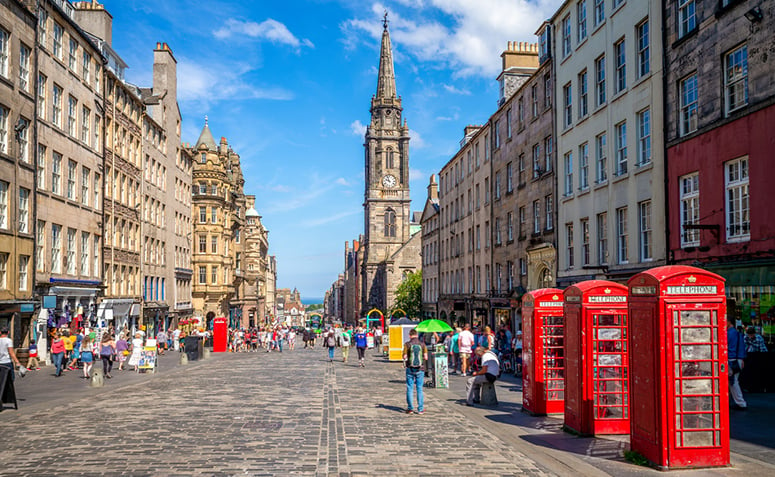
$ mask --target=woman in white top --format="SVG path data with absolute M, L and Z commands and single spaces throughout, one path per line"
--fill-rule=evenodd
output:
M 143 343 L 142 334 L 138 332 L 132 341 L 131 346 L 131 355 L 128 362 L 128 366 L 133 366 L 135 372 L 139 372 L 139 365 Z

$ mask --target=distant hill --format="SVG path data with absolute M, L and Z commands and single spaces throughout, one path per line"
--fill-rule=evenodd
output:
M 302 304 L 305 305 L 322 304 L 324 300 L 322 299 L 324 298 L 303 298 L 302 296 Z

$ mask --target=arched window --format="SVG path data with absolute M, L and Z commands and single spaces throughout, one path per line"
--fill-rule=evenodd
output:
M 386 169 L 390 169 L 394 168 L 394 152 L 392 148 L 388 148 L 387 150 L 386 159 Z
M 384 219 L 384 235 L 387 237 L 396 237 L 396 217 L 395 213 L 392 209 L 388 209 L 385 214 Z

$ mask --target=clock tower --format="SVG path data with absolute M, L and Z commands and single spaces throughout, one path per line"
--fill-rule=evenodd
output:
M 397 281 L 391 276 L 395 254 L 410 240 L 409 141 L 409 128 L 402 116 L 401 99 L 396 92 L 393 58 L 386 13 L 384 20 L 376 94 L 371 99 L 371 119 L 365 134 L 364 254 L 362 268 L 362 308 L 364 313 L 375 307 L 385 312 L 392 306 L 393 284 Z

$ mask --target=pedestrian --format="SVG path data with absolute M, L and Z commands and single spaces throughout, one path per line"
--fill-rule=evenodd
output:
M 103 373 L 106 379 L 112 378 L 111 374 L 113 363 L 113 358 L 116 353 L 116 344 L 113 337 L 110 333 L 104 333 L 100 347 L 100 354 L 103 364 Z
M 472 373 L 472 377 L 467 380 L 466 389 L 467 395 L 466 400 L 466 404 L 471 406 L 479 402 L 481 385 L 486 382 L 493 383 L 498 377 L 500 373 L 500 364 L 496 355 L 492 350 L 483 346 L 478 346 L 475 351 L 477 356 L 480 356 L 482 365 L 479 370 Z
M 78 368 L 78 362 L 80 358 L 80 353 L 81 345 L 83 338 L 83 333 L 80 329 L 78 333 L 74 338 L 73 348 L 70 354 L 70 361 L 68 365 L 68 370 L 74 370 Z
M 139 372 L 139 365 L 143 344 L 142 333 L 137 332 L 134 337 L 131 343 L 131 354 L 128 363 L 129 366 L 133 366 L 135 372 Z
M 172 332 L 174 350 L 176 351 L 180 351 L 180 339 L 181 331 L 178 327 Z
M 382 354 L 383 353 L 382 348 L 382 340 L 383 332 L 381 327 L 376 327 L 375 326 L 373 335 L 374 333 L 375 346 L 378 354 Z
M 127 361 L 129 353 L 129 344 L 126 338 L 126 336 L 123 331 L 119 336 L 119 338 L 116 342 L 116 355 L 118 363 L 118 370 L 123 372 L 126 360 Z
M 333 362 L 334 354 L 334 349 L 336 345 L 336 338 L 335 331 L 331 328 L 329 328 L 326 333 L 324 337 L 324 342 L 328 349 L 329 358 L 330 362 Z
M 156 335 L 157 345 L 159 355 L 164 355 L 167 345 L 167 337 L 166 333 L 161 329 Z
M 357 332 L 354 337 L 355 342 L 359 360 L 360 367 L 365 367 L 365 351 L 367 347 L 367 336 L 365 331 L 362 327 L 358 327 Z
M 466 323 L 463 330 L 459 335 L 458 342 L 459 351 L 461 362 L 461 370 L 462 376 L 467 376 L 469 368 L 469 361 L 471 357 L 472 347 L 474 343 L 474 336 L 470 329 L 470 324 Z
M 744 366 L 744 361 L 746 354 L 745 340 L 742 334 L 735 328 L 733 320 L 729 320 L 727 330 L 728 352 L 729 393 L 734 402 L 733 409 L 743 410 L 747 410 L 747 404 L 743 397 L 739 382 L 739 376 Z
M 10 330 L 4 326 L 0 331 L 0 366 L 8 369 L 10 373 L 12 382 L 15 378 L 15 366 L 21 366 L 21 365 L 15 353 L 13 346 L 13 341 L 8 336 Z M 0 406 L 2 406 L 1 402 Z
M 288 330 L 287 338 L 288 340 L 288 346 L 290 350 L 295 350 L 296 333 L 295 329 L 292 328 Z
M 346 363 L 349 356 L 349 352 L 351 344 L 351 332 L 347 329 L 340 335 L 339 340 L 340 346 L 343 359 L 343 363 Z
M 83 365 L 83 378 L 87 379 L 91 377 L 91 370 L 93 366 L 94 356 L 93 358 L 92 343 L 91 339 L 87 334 L 82 340 L 80 353 L 81 355 L 81 361 Z
M 56 369 L 55 372 L 55 376 L 57 377 L 61 376 L 62 372 L 62 368 L 65 352 L 65 347 L 64 340 L 58 331 L 54 331 L 53 335 L 53 339 L 50 350 L 51 351 L 52 359 Z
M 66 328 L 62 330 L 62 338 L 65 349 L 65 353 L 63 358 L 63 362 L 62 369 L 63 372 L 70 369 L 69 365 L 70 359 L 73 349 L 75 340 L 71 340 L 70 330 Z
M 749 326 L 746 331 L 745 344 L 746 342 L 746 353 L 766 353 L 769 351 L 767 347 L 766 343 L 763 337 L 757 331 L 755 327 Z
M 409 333 L 410 339 L 404 344 L 403 351 L 403 360 L 405 369 L 406 381 L 406 398 L 407 404 L 406 413 L 410 414 L 414 412 L 414 395 L 416 389 L 417 399 L 417 414 L 424 414 L 424 397 L 423 393 L 424 377 L 424 367 L 428 357 L 427 347 L 418 337 L 417 329 L 411 329 Z
M 37 346 L 34 342 L 31 342 L 29 346 L 29 355 L 27 365 L 26 367 L 30 370 L 40 370 L 40 365 Z

